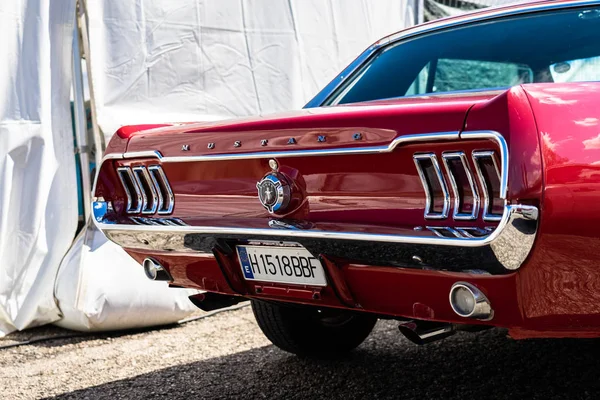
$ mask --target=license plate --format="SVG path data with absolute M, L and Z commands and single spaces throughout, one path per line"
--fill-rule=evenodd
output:
M 244 276 L 248 280 L 264 281 L 281 283 L 320 286 L 326 286 L 326 280 L 323 268 L 319 260 L 303 247 L 252 246 L 236 246 L 238 256 Z

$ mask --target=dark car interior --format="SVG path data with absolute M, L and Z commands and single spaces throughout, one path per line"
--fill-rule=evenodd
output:
M 560 12 L 542 12 L 532 15 L 503 18 L 456 28 L 450 28 L 404 40 L 383 48 L 376 52 L 364 66 L 356 71 L 324 104 L 334 105 L 433 93 L 468 90 L 503 88 L 525 83 L 550 82 L 567 82 L 600 80 L 600 9 L 581 8 Z

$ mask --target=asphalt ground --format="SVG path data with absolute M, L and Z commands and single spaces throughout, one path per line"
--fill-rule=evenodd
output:
M 0 399 L 54 398 L 59 399 L 147 399 L 151 398 L 196 399 L 409 399 L 600 399 L 600 340 L 564 340 L 563 339 L 515 341 L 507 337 L 505 331 L 496 329 L 475 333 L 459 333 L 445 340 L 423 346 L 415 346 L 400 335 L 395 321 L 380 321 L 371 335 L 359 348 L 344 359 L 320 361 L 299 358 L 275 348 L 262 334 L 254 321 L 250 308 L 246 307 L 173 327 L 150 331 L 117 333 L 52 340 L 0 350 Z M 0 341 L 0 346 L 28 335 L 62 335 L 67 332 L 56 328 L 44 328 L 8 337 Z

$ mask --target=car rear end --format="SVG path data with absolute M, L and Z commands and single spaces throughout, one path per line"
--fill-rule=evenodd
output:
M 515 272 L 524 265 L 535 240 L 541 187 L 538 138 L 532 114 L 520 87 L 511 91 L 411 99 L 304 111 L 282 116 L 201 126 L 190 125 L 160 128 L 131 135 L 121 150 L 106 155 L 95 187 L 95 220 L 100 229 L 148 269 L 151 277 L 156 271 L 173 286 L 192 287 L 223 295 L 356 311 L 379 316 L 473 324 L 518 325 L 521 321 Z M 479 111 L 473 117 L 492 112 L 486 128 L 469 129 L 467 116 L 474 105 Z M 284 192 L 279 208 L 269 207 L 267 190 Z M 464 309 L 465 296 L 482 300 L 471 309 Z M 261 182 L 267 184 L 261 196 Z

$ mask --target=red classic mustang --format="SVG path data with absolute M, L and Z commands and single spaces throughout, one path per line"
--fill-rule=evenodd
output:
M 294 354 L 335 355 L 355 348 L 366 338 L 378 318 L 397 318 L 402 332 L 418 344 L 442 338 L 456 331 L 506 326 L 512 337 L 600 337 L 600 81 L 600 41 L 600 1 L 551 1 L 488 10 L 418 26 L 384 38 L 365 51 L 300 111 L 270 116 L 213 123 L 128 126 L 120 129 L 109 143 L 94 189 L 94 221 L 99 228 L 143 265 L 149 278 L 207 291 L 191 300 L 206 311 L 249 299 L 260 328 L 275 345 Z

